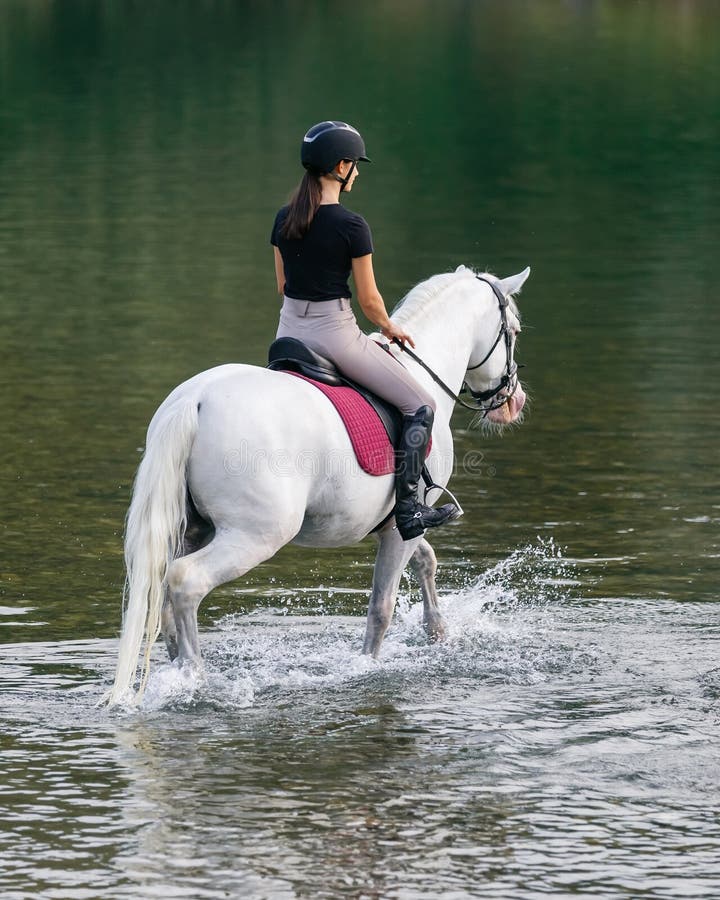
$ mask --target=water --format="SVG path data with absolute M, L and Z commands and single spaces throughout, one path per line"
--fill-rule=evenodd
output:
M 717 812 L 719 488 L 717 462 L 720 314 L 714 299 L 719 216 L 720 12 L 714 3 L 478 2 L 232 4 L 25 3 L 9 0 L 0 7 L 0 322 L 2 431 L 0 529 L 0 892 L 3 897 L 563 897 L 715 897 L 720 890 L 720 825 Z M 374 164 L 363 169 L 350 203 L 374 228 L 377 278 L 389 306 L 420 279 L 463 263 L 505 274 L 534 267 L 520 301 L 525 321 L 518 354 L 532 402 L 526 423 L 503 438 L 483 438 L 456 413 L 457 490 L 467 516 L 433 537 L 449 640 L 429 647 L 423 639 L 414 584 L 404 582 L 398 616 L 378 665 L 359 656 L 373 544 L 319 553 L 289 547 L 240 582 L 217 590 L 200 609 L 208 680 L 184 682 L 158 651 L 145 705 L 138 714 L 109 714 L 95 706 L 112 672 L 122 579 L 121 528 L 147 421 L 168 390 L 195 372 L 224 361 L 262 362 L 277 316 L 268 236 L 273 214 L 296 180 L 296 142 L 308 125 L 330 114 L 361 126 Z
M 142 710 L 130 716 L 109 715 L 94 708 L 98 678 L 107 673 L 110 642 L 97 640 L 11 645 L 3 761 L 3 865 L 17 889 L 6 896 L 25 896 L 20 886 L 30 884 L 52 896 L 427 896 L 556 897 L 587 892 L 603 896 L 713 896 L 718 876 L 717 850 L 720 828 L 713 798 L 720 765 L 713 741 L 720 721 L 717 604 L 626 600 L 595 602 L 562 599 L 571 570 L 550 546 L 519 549 L 510 560 L 443 598 L 450 636 L 444 645 L 429 646 L 422 638 L 419 606 L 405 597 L 381 665 L 357 656 L 361 627 L 356 617 L 264 611 L 223 619 L 206 639 L 207 681 L 192 686 L 159 657 Z

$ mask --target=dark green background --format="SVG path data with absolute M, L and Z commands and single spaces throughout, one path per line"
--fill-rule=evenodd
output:
M 519 352 L 532 401 L 525 425 L 502 440 L 464 432 L 469 416 L 457 413 L 459 459 L 474 449 L 484 454 L 479 471 L 460 471 L 453 484 L 468 512 L 463 525 L 433 537 L 443 562 L 483 567 L 521 543 L 550 535 L 579 563 L 580 594 L 702 599 L 716 596 L 719 544 L 717 451 L 720 318 L 715 289 L 719 214 L 720 9 L 710 2 L 468 2 L 457 0 L 349 4 L 330 2 L 6 2 L 0 8 L 0 340 L 2 397 L 1 603 L 37 607 L 54 635 L 111 636 L 118 627 L 122 522 L 147 421 L 168 390 L 195 372 L 225 361 L 262 362 L 278 316 L 268 236 L 273 214 L 299 178 L 298 141 L 309 124 L 329 116 L 347 119 L 363 130 L 371 158 L 347 203 L 367 217 L 374 232 L 378 281 L 390 306 L 422 278 L 463 263 L 507 275 L 531 264 L 534 271 L 521 299 L 525 328 Z M 367 587 L 371 545 L 319 555 L 289 549 L 246 581 L 265 588 L 270 573 L 286 585 L 332 579 L 359 591 Z M 204 610 L 236 608 L 230 588 Z M 18 622 L 12 637 L 31 636 Z

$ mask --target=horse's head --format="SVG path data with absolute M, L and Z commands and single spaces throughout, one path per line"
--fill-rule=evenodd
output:
M 478 285 L 487 295 L 491 290 L 494 302 L 486 304 L 486 312 L 482 315 L 475 348 L 469 362 L 465 378 L 465 386 L 472 396 L 483 419 L 491 423 L 502 426 L 516 422 L 520 417 L 526 398 L 518 377 L 514 354 L 517 336 L 521 331 L 519 313 L 512 296 L 519 292 L 530 273 L 529 267 L 519 274 L 503 279 L 487 274 L 477 275 Z

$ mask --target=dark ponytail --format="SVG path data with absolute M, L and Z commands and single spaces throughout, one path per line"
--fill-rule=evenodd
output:
M 290 201 L 287 214 L 280 228 L 281 235 L 287 239 L 301 239 L 307 232 L 321 202 L 322 194 L 322 189 L 319 175 L 312 172 L 307 171 Z

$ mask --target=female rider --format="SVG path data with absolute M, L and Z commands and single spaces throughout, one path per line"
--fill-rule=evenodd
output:
M 403 429 L 396 459 L 396 524 L 403 541 L 417 537 L 427 528 L 442 525 L 459 514 L 453 503 L 434 509 L 418 502 L 418 486 L 433 424 L 435 401 L 389 353 L 360 331 L 351 307 L 348 277 L 352 273 L 362 311 L 389 340 L 397 339 L 414 347 L 413 338 L 390 320 L 382 297 L 376 285 L 372 260 L 373 247 L 370 230 L 364 218 L 339 205 L 340 193 L 351 191 L 358 174 L 357 161 L 369 162 L 362 137 L 357 130 L 343 122 L 326 121 L 313 126 L 302 139 L 301 162 L 307 171 L 289 204 L 278 211 L 272 232 L 278 291 L 284 297 L 277 337 L 291 337 L 301 340 L 314 351 L 332 360 L 343 374 L 399 408 L 403 414 Z

